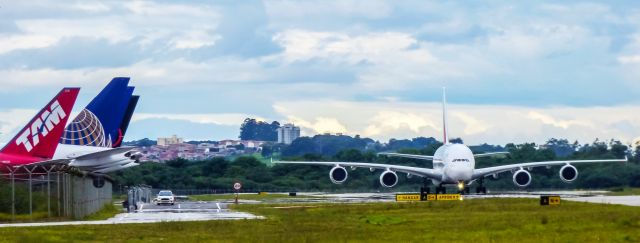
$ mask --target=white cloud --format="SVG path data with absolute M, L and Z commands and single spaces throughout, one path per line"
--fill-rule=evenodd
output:
M 256 60 L 243 60 L 232 58 L 225 58 L 221 59 L 214 59 L 200 63 L 179 59 L 166 62 L 156 62 L 149 60 L 145 60 L 126 67 L 102 68 L 56 69 L 47 68 L 37 69 L 0 69 L 0 74 L 3 78 L 0 83 L 5 91 L 19 88 L 48 87 L 55 87 L 75 85 L 81 85 L 86 87 L 87 84 L 100 83 L 118 76 L 131 77 L 136 85 L 166 86 L 192 84 L 201 84 L 255 82 L 263 79 L 265 72 Z
M 289 30 L 276 34 L 272 39 L 284 48 L 283 59 L 288 62 L 305 61 L 315 58 L 320 58 L 352 65 L 364 61 L 382 61 L 386 57 L 408 48 L 418 42 L 415 39 L 406 33 L 375 33 L 359 36 L 351 36 L 346 34 L 333 32 L 318 32 L 303 30 Z
M 630 56 L 620 56 L 618 59 L 618 61 L 622 64 L 640 64 L 640 55 L 632 55 Z
M 544 114 L 540 112 L 534 111 L 530 111 L 527 117 L 531 119 L 540 121 L 542 124 L 555 126 L 560 128 L 567 129 L 572 126 L 578 126 L 593 127 L 593 126 L 590 122 L 575 119 L 569 120 L 563 120 L 557 119 L 549 115 Z
M 10 109 L 8 110 L 0 111 L 0 141 L 5 143 L 14 136 L 15 136 L 19 129 L 23 128 L 29 121 L 39 110 L 25 109 Z
M 614 138 L 628 143 L 640 133 L 630 134 L 627 129 L 622 129 L 614 125 L 620 123 L 640 124 L 640 115 L 633 111 L 640 109 L 636 106 L 612 107 L 562 107 L 534 108 L 514 106 L 468 105 L 454 105 L 448 107 L 451 113 L 449 120 L 449 129 L 450 137 L 461 137 L 467 144 L 489 143 L 498 144 L 531 142 L 542 143 L 553 137 L 579 141 L 585 143 L 591 142 L 597 138 L 604 139 Z M 317 101 L 298 101 L 277 102 L 273 109 L 284 117 L 294 117 L 300 121 L 311 121 L 318 118 L 329 119 L 344 127 L 348 134 L 369 136 L 385 141 L 391 138 L 410 138 L 420 136 L 432 136 L 440 139 L 442 131 L 441 124 L 441 103 L 377 102 Z M 313 131 L 313 124 L 305 123 L 296 123 Z
M 195 123 L 206 124 L 225 125 L 234 126 L 239 126 L 243 122 L 245 118 L 250 117 L 259 120 L 264 120 L 264 118 L 258 117 L 254 115 L 234 113 L 223 113 L 201 114 L 169 114 L 135 113 L 132 118 L 132 122 L 142 121 L 148 119 L 159 119 L 178 120 L 191 122 Z
M 70 6 L 73 8 L 92 13 L 106 12 L 112 9 L 111 8 L 111 7 L 101 2 L 96 1 L 90 2 L 91 1 L 87 1 L 83 2 L 79 2 Z
M 383 0 L 355 0 L 325 1 L 318 0 L 310 1 L 275 0 L 266 0 L 265 5 L 266 11 L 270 18 L 282 21 L 289 19 L 304 18 L 319 18 L 323 19 L 329 16 L 336 16 L 361 17 L 375 19 L 386 17 L 391 13 L 392 7 Z
M 130 11 L 122 11 L 120 3 L 116 2 L 98 2 L 70 4 L 67 10 L 74 11 L 90 11 L 93 15 L 74 18 L 58 17 L 49 17 L 22 19 L 14 20 L 18 31 L 4 38 L 0 37 L 0 54 L 15 50 L 44 48 L 53 46 L 64 39 L 80 38 L 101 39 L 107 40 L 111 43 L 117 43 L 134 40 L 143 47 L 156 43 L 160 43 L 160 48 L 170 45 L 178 49 L 190 49 L 213 45 L 220 36 L 214 33 L 220 20 L 220 15 L 217 10 L 207 6 L 203 6 L 179 4 L 164 4 L 147 1 L 130 1 L 123 5 Z

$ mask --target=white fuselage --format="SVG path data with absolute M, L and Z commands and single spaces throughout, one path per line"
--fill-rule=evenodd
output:
M 475 159 L 473 153 L 466 145 L 460 144 L 445 144 L 437 149 L 434 155 L 433 164 L 433 169 L 440 172 L 443 178 L 439 181 L 433 180 L 434 185 L 447 184 L 456 184 L 463 182 L 467 184 L 471 182 L 475 165 Z
M 82 169 L 91 171 L 103 169 L 110 167 L 114 167 L 117 168 L 129 163 L 133 163 L 135 161 L 126 157 L 123 153 L 119 153 L 101 157 L 93 159 L 79 160 L 76 158 L 90 154 L 110 150 L 111 148 L 77 145 L 59 144 L 54 155 L 53 159 L 71 159 L 70 166 L 78 167 Z

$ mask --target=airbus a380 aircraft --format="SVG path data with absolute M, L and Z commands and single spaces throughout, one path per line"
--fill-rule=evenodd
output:
M 449 143 L 447 125 L 446 93 L 443 88 L 443 132 L 444 144 L 438 148 L 433 156 L 392 153 L 379 153 L 383 155 L 433 161 L 433 168 L 424 168 L 386 164 L 347 162 L 316 162 L 294 161 L 276 161 L 272 163 L 289 164 L 324 165 L 333 166 L 329 173 L 330 179 L 334 184 L 342 184 L 347 180 L 348 174 L 346 167 L 354 168 L 369 168 L 372 172 L 377 169 L 383 170 L 379 180 L 383 187 L 394 187 L 398 181 L 398 173 L 406 173 L 408 177 L 415 175 L 426 179 L 430 179 L 436 187 L 436 193 L 446 193 L 445 185 L 457 185 L 459 192 L 466 192 L 465 187 L 476 181 L 479 182 L 476 193 L 486 193 L 486 189 L 483 185 L 483 178 L 491 176 L 498 179 L 498 174 L 505 172 L 513 172 L 513 183 L 520 187 L 527 187 L 532 181 L 530 170 L 535 167 L 548 167 L 560 165 L 559 176 L 563 181 L 568 183 L 577 179 L 578 171 L 572 164 L 587 163 L 628 162 L 627 158 L 623 159 L 599 160 L 582 160 L 550 161 L 523 163 L 482 168 L 475 168 L 475 158 L 491 156 L 502 153 L 473 154 L 466 145 Z

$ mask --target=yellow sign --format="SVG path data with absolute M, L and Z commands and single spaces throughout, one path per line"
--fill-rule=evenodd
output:
M 435 200 L 442 201 L 455 200 L 459 200 L 461 199 L 461 195 L 459 194 L 437 194 L 437 199 Z
M 427 197 L 427 201 L 433 201 L 437 200 L 437 198 L 435 194 L 428 194 Z
M 549 199 L 549 205 L 560 205 L 561 200 L 560 197 L 561 196 L 550 196 Z
M 420 194 L 396 194 L 396 201 L 421 201 L 421 199 Z
M 269 193 L 265 192 L 259 192 L 259 195 L 266 195 Z

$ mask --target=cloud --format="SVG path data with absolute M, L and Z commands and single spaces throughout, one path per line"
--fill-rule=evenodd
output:
M 630 56 L 620 56 L 618 59 L 618 61 L 622 64 L 640 64 L 640 55 L 632 55 Z
M 556 119 L 553 117 L 549 115 L 543 114 L 539 112 L 535 111 L 530 111 L 528 114 L 528 118 L 539 121 L 546 125 L 550 125 L 561 128 L 566 129 L 567 129 L 572 126 L 581 126 L 592 127 L 592 124 L 589 123 L 584 121 L 576 120 L 562 120 Z
M 16 19 L 15 24 L 17 31 L 0 40 L 0 54 L 23 49 L 35 49 L 51 47 L 65 39 L 76 38 L 106 39 L 111 43 L 117 43 L 134 40 L 143 48 L 152 45 L 156 45 L 161 48 L 168 46 L 179 49 L 194 49 L 214 45 L 216 40 L 221 37 L 215 33 L 220 16 L 216 9 L 205 6 L 178 4 L 163 4 L 150 1 L 132 1 L 121 5 L 115 2 L 99 2 L 70 4 L 65 10 L 71 13 L 77 12 L 78 17 L 45 16 L 37 18 Z M 90 12 L 92 15 L 80 15 L 85 12 Z
M 640 130 L 630 134 L 628 126 L 620 126 L 621 123 L 640 124 L 640 116 L 633 111 L 640 109 L 638 106 L 611 107 L 557 107 L 535 108 L 516 106 L 468 105 L 450 104 L 449 131 L 451 137 L 461 137 L 467 144 L 489 143 L 498 144 L 530 142 L 543 143 L 550 138 L 565 138 L 587 143 L 597 139 L 619 139 L 626 143 L 637 137 Z M 441 117 L 441 103 L 392 102 L 365 102 L 329 101 L 323 100 L 315 101 L 295 101 L 277 102 L 274 108 L 282 117 L 294 117 L 299 121 L 310 121 L 320 118 L 331 121 L 342 126 L 341 130 L 351 135 L 361 134 L 385 141 L 391 138 L 410 138 L 420 136 L 431 136 L 439 138 L 442 132 Z M 302 127 L 315 131 L 312 123 L 295 123 Z
M 132 118 L 132 122 L 136 122 L 149 119 L 158 119 L 175 120 L 184 121 L 201 124 L 213 124 L 217 125 L 238 126 L 243 122 L 245 118 L 252 118 L 260 120 L 265 120 L 265 119 L 254 115 L 246 114 L 228 114 L 223 113 L 211 114 L 161 114 L 139 113 L 135 113 Z

